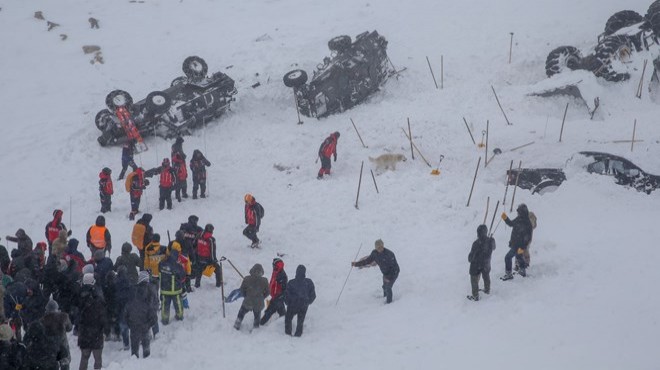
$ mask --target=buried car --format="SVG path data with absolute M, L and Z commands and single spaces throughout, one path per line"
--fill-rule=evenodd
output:
M 586 160 L 584 169 L 590 173 L 614 177 L 616 184 L 634 188 L 638 191 L 644 192 L 648 194 L 660 187 L 660 176 L 649 174 L 625 158 L 608 153 L 587 151 L 579 152 Z M 555 168 L 524 168 L 520 169 L 514 169 L 507 171 L 507 184 L 516 186 L 516 181 L 519 188 L 531 190 L 533 194 L 543 194 L 547 192 L 556 190 L 566 178 L 563 170 Z
M 318 65 L 309 84 L 307 72 L 299 69 L 288 72 L 283 78 L 284 84 L 288 87 L 294 88 L 297 107 L 304 116 L 321 118 L 337 112 L 342 112 L 364 101 L 368 96 L 377 91 L 384 82 L 395 72 L 390 63 L 386 52 L 387 40 L 375 31 L 361 33 L 352 41 L 350 37 L 345 35 L 335 37 L 328 42 L 328 47 L 334 56 L 324 58 L 323 63 Z
M 141 136 L 154 135 L 169 138 L 190 134 L 191 130 L 197 128 L 224 113 L 230 106 L 233 96 L 237 93 L 233 79 L 219 71 L 207 77 L 208 67 L 203 58 L 192 56 L 185 59 L 183 63 L 183 71 L 185 75 L 174 79 L 169 88 L 161 91 L 153 91 L 144 99 L 134 103 L 130 94 L 122 90 L 114 90 L 106 96 L 106 108 L 97 113 L 95 120 L 96 126 L 102 133 L 97 140 L 101 146 L 120 144 L 129 139 L 141 140 Z

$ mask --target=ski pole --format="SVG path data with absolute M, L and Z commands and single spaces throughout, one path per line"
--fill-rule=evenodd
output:
M 353 268 L 353 265 L 351 265 L 351 269 L 350 269 L 347 277 L 340 292 L 340 293 L 336 302 L 336 306 L 337 306 L 341 296 L 349 278 Z M 361 243 L 359 248 L 354 259 L 354 260 L 357 259 L 358 256 L 360 251 L 363 244 L 364 243 Z

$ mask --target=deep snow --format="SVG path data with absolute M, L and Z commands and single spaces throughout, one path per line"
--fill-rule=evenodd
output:
M 205 57 L 211 71 L 222 70 L 236 80 L 239 93 L 230 113 L 184 141 L 185 152 L 201 149 L 210 161 L 208 199 L 174 204 L 174 212 L 158 212 L 156 182 L 148 189 L 141 210 L 153 213 L 156 232 L 174 231 L 191 213 L 214 225 L 221 255 L 229 257 L 245 273 L 257 261 L 270 273 L 270 260 L 281 251 L 290 277 L 302 262 L 316 285 L 318 298 L 309 311 L 303 338 L 285 337 L 281 318 L 250 334 L 230 328 L 241 303 L 227 304 L 227 319 L 221 317 L 220 294 L 208 279 L 190 297 L 185 321 L 161 328 L 161 335 L 152 345 L 151 359 L 134 360 L 115 343 L 106 344 L 103 364 L 110 369 L 255 368 L 282 366 L 289 368 L 431 368 L 522 367 L 538 369 L 658 369 L 658 314 L 657 193 L 648 195 L 615 185 L 611 179 L 584 173 L 574 161 L 568 162 L 567 180 L 556 192 L 536 197 L 524 189 L 516 192 L 516 203 L 525 202 L 540 220 L 535 232 L 529 278 L 500 282 L 510 229 L 501 224 L 495 235 L 498 247 L 493 256 L 493 293 L 477 303 L 464 299 L 469 292 L 467 253 L 484 215 L 486 198 L 503 199 L 505 172 L 511 160 L 527 166 L 560 167 L 579 150 L 599 150 L 625 156 L 649 172 L 660 173 L 656 104 L 645 93 L 641 101 L 633 97 L 641 71 L 634 72 L 631 81 L 618 85 L 603 83 L 602 107 L 592 122 L 581 102 L 563 97 L 547 99 L 524 97 L 527 87 L 545 78 L 544 59 L 555 46 L 573 44 L 588 52 L 611 14 L 626 7 L 644 14 L 651 0 L 608 1 L 374 1 L 370 2 L 278 0 L 155 2 L 29 1 L 0 0 L 0 111 L 3 117 L 0 165 L 0 231 L 6 236 L 22 226 L 35 241 L 43 239 L 43 228 L 55 207 L 64 209 L 67 226 L 71 212 L 74 236 L 81 240 L 98 213 L 97 176 L 102 166 L 112 167 L 114 179 L 120 169 L 120 147 L 100 148 L 93 119 L 109 91 L 120 87 L 138 98 L 169 85 L 187 55 Z M 342 34 L 352 35 L 375 29 L 389 40 L 388 53 L 394 64 L 407 70 L 366 103 L 347 112 L 297 126 L 291 91 L 280 82 L 284 72 L 299 67 L 309 72 L 328 54 L 327 39 Z M 337 307 L 335 302 L 358 247 L 365 256 L 379 237 L 396 253 L 402 272 L 394 288 L 394 305 L 383 305 L 378 269 L 354 270 Z M 409 161 L 377 177 L 380 194 L 376 194 L 367 172 L 363 180 L 358 211 L 354 206 L 360 162 L 385 152 L 402 152 Z M 266 210 L 262 228 L 263 250 L 250 250 L 242 233 L 242 194 L 251 191 Z M 118 257 L 120 243 L 130 237 L 129 201 L 122 182 L 116 182 L 112 213 L 106 216 Z M 470 207 L 465 206 L 480 150 L 471 143 L 461 117 L 471 122 L 476 141 L 490 119 L 490 146 L 506 150 L 485 168 L 481 167 Z M 342 133 L 331 178 L 318 182 L 314 162 L 320 142 L 334 130 Z M 412 162 L 407 141 L 401 130 L 410 116 L 415 143 L 434 165 L 441 153 L 445 156 L 436 178 L 419 158 Z M 169 152 L 170 142 L 149 138 L 150 150 L 138 158 L 146 169 L 157 165 Z M 444 57 L 444 90 L 435 90 L 424 57 L 429 56 L 438 77 L 440 56 Z M 101 45 L 105 64 L 92 66 L 80 47 L 89 44 Z M 630 139 L 635 118 L 639 142 L 632 153 L 628 144 L 611 144 L 612 140 Z M 513 126 L 506 126 L 489 87 L 493 84 Z M 226 290 L 239 286 L 239 277 L 225 264 Z M 47 33 L 45 22 L 32 18 L 36 10 L 61 26 Z M 570 102 L 562 143 L 557 143 L 565 102 Z M 363 149 L 348 119 L 353 117 L 369 149 Z M 508 64 L 509 32 L 514 32 L 513 64 Z M 99 18 L 101 29 L 89 30 L 88 17 Z M 72 337 L 73 367 L 78 365 L 79 352 Z M 536 144 L 514 152 L 505 151 L 533 140 Z M 275 164 L 290 167 L 290 171 L 277 171 Z M 267 41 L 254 41 L 266 33 Z

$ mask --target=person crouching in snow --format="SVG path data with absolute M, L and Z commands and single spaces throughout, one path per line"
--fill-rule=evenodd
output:
M 471 283 L 472 295 L 466 297 L 471 300 L 478 301 L 479 299 L 479 280 L 480 276 L 483 277 L 484 283 L 484 288 L 483 292 L 486 294 L 490 294 L 490 277 L 489 273 L 491 268 L 491 258 L 492 252 L 496 247 L 494 238 L 488 236 L 488 231 L 487 226 L 482 224 L 477 229 L 477 240 L 473 242 L 471 249 L 468 256 L 468 262 L 470 262 L 470 266 L 469 271 Z
M 338 139 L 340 136 L 340 132 L 334 132 L 324 140 L 319 149 L 318 155 L 321 161 L 321 167 L 318 173 L 317 179 L 322 179 L 324 175 L 329 175 L 331 170 L 331 156 L 334 156 L 335 163 L 337 159 L 337 152 L 336 148 Z
M 292 321 L 294 316 L 297 316 L 297 327 L 294 335 L 299 338 L 303 332 L 303 326 L 307 311 L 309 305 L 313 303 L 316 297 L 315 288 L 313 281 L 306 277 L 306 269 L 304 265 L 299 265 L 296 270 L 296 274 L 295 278 L 289 281 L 287 285 L 287 289 L 285 293 L 285 302 L 287 306 L 287 311 L 285 317 L 285 334 L 291 335 L 292 331 Z
M 366 266 L 374 262 L 378 265 L 383 275 L 383 296 L 386 297 L 386 303 L 392 303 L 392 287 L 398 277 L 400 270 L 394 253 L 388 249 L 384 248 L 383 240 L 379 239 L 375 241 L 375 248 L 370 255 L 356 262 L 351 262 L 352 266 L 357 267 Z
M 269 283 L 267 279 L 263 277 L 264 271 L 261 264 L 255 264 L 250 270 L 250 275 L 245 277 L 242 282 L 240 289 L 244 298 L 241 308 L 239 310 L 237 318 L 234 324 L 235 330 L 240 330 L 242 321 L 247 312 L 252 311 L 254 316 L 253 328 L 258 328 L 260 325 L 261 312 L 264 307 L 264 299 L 269 295 Z
M 282 318 L 286 313 L 286 309 L 284 300 L 288 279 L 286 272 L 284 270 L 284 262 L 279 258 L 273 258 L 273 270 L 269 286 L 271 299 L 269 304 L 259 324 L 264 325 L 276 311 Z

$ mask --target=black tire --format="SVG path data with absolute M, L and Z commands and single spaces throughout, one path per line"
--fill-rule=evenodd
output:
M 110 111 L 114 111 L 118 108 L 122 107 L 126 107 L 128 110 L 132 106 L 133 100 L 130 94 L 122 90 L 115 90 L 111 92 L 106 96 L 106 104 Z
M 342 53 L 351 47 L 352 43 L 351 37 L 346 35 L 342 35 L 333 38 L 328 41 L 328 46 L 330 50 L 338 53 Z
M 155 91 L 147 95 L 146 101 L 146 107 L 148 112 L 155 115 L 164 113 L 171 107 L 172 101 L 168 94 L 164 92 L 160 91 Z
M 303 70 L 297 69 L 299 70 L 293 70 L 289 72 L 284 75 L 283 80 L 285 86 L 294 88 L 299 87 L 306 83 L 308 78 L 307 73 Z
M 647 21 L 649 20 L 656 14 L 660 11 L 660 0 L 656 0 L 650 5 L 646 14 L 645 17 Z
M 194 80 L 198 80 L 206 77 L 208 70 L 208 66 L 206 62 L 201 58 L 197 56 L 190 56 L 184 60 L 182 67 L 184 74 L 190 79 Z
M 97 128 L 102 131 L 105 131 L 111 128 L 113 123 L 112 118 L 114 116 L 112 112 L 111 113 L 108 109 L 104 109 L 100 111 L 96 115 L 95 119 L 95 123 Z
M 657 0 L 651 4 L 649 8 L 645 17 L 648 25 L 653 32 L 656 37 L 660 37 L 660 0 Z
M 188 78 L 184 76 L 182 76 L 175 78 L 171 83 L 171 87 L 174 86 L 184 84 L 187 82 Z
M 605 26 L 604 35 L 611 35 L 621 29 L 644 21 L 644 18 L 638 13 L 634 11 L 630 10 L 624 10 L 616 13 L 611 16 L 607 21 Z
M 628 38 L 624 36 L 611 36 L 603 39 L 595 48 L 595 58 L 602 64 L 601 67 L 594 72 L 597 77 L 601 77 L 608 81 L 614 82 L 627 81 L 631 76 L 627 73 L 619 73 L 612 68 L 612 60 L 619 60 L 628 56 L 634 51 L 633 46 Z
M 546 75 L 550 77 L 561 72 L 566 69 L 575 70 L 579 68 L 582 57 L 581 52 L 576 48 L 572 46 L 561 46 L 551 51 L 546 60 Z

